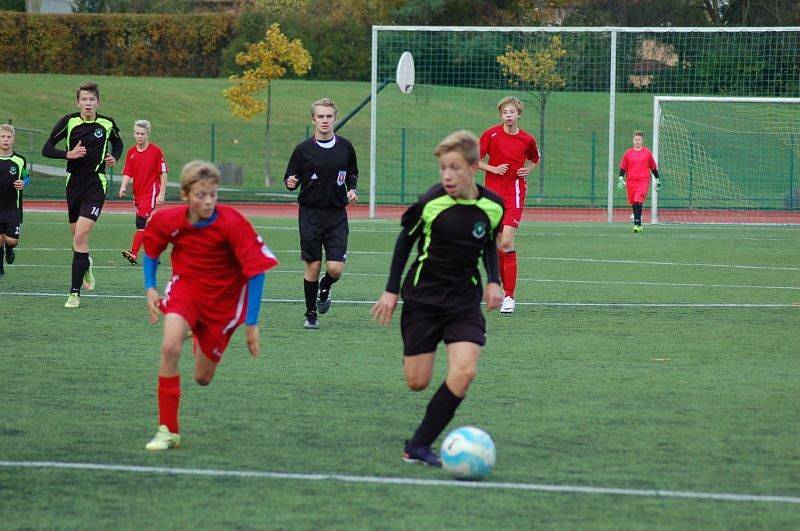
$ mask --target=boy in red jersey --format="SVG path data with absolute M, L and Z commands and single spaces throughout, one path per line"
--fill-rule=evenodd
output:
M 535 137 L 518 127 L 518 122 L 525 107 L 517 97 L 505 97 L 497 104 L 501 123 L 486 130 L 480 137 L 480 157 L 479 168 L 486 172 L 485 186 L 498 194 L 504 199 L 505 212 L 502 221 L 502 231 L 498 239 L 498 249 L 501 279 L 504 291 L 504 298 L 500 312 L 506 314 L 514 313 L 515 307 L 514 293 L 517 279 L 517 258 L 515 248 L 515 235 L 521 219 L 527 190 L 526 176 L 540 162 L 540 155 Z M 488 155 L 488 164 L 482 161 Z
M 118 197 L 123 198 L 127 195 L 127 185 L 133 180 L 133 195 L 136 208 L 135 231 L 130 250 L 123 250 L 121 255 L 133 265 L 136 265 L 138 252 L 141 246 L 146 224 L 156 206 L 164 203 L 168 174 L 168 168 L 161 148 L 148 140 L 152 124 L 147 120 L 136 120 L 133 132 L 136 145 L 130 148 L 126 154 L 123 178 Z
M 144 271 L 147 302 L 151 323 L 156 324 L 160 310 L 165 315 L 157 392 L 159 416 L 159 427 L 155 436 L 146 446 L 146 450 L 166 450 L 180 445 L 178 414 L 180 399 L 180 379 L 178 364 L 184 338 L 190 329 L 193 333 L 193 351 L 195 355 L 195 381 L 204 386 L 210 383 L 232 334 L 244 321 L 248 349 L 254 358 L 260 353 L 258 319 L 265 272 L 278 264 L 277 260 L 247 220 L 236 209 L 216 204 L 220 175 L 216 167 L 209 163 L 194 161 L 185 165 L 181 172 L 181 197 L 188 205 L 158 211 L 147 225 L 144 237 Z M 162 298 L 156 289 L 156 273 L 159 256 L 170 242 L 173 246 L 171 256 L 173 276 L 167 285 Z
M 620 165 L 618 189 L 627 188 L 628 203 L 632 206 L 634 222 L 633 233 L 641 233 L 643 229 L 641 225 L 643 204 L 646 198 L 650 184 L 650 177 L 651 171 L 656 181 L 656 189 L 660 189 L 661 185 L 657 165 L 650 150 L 644 146 L 644 132 L 636 130 L 633 136 L 633 146 L 626 151 L 621 160 Z

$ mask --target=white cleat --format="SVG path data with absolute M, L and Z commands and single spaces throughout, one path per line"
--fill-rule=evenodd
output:
M 502 305 L 500 309 L 500 313 L 509 314 L 514 313 L 516 304 L 514 299 L 509 296 L 505 296 Z
M 156 434 L 150 442 L 146 444 L 145 449 L 151 451 L 160 451 L 172 448 L 176 448 L 180 446 L 180 435 L 176 433 L 171 433 L 166 425 L 160 425 Z

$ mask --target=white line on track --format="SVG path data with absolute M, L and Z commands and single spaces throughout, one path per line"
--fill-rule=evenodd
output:
M 530 491 L 577 494 L 611 495 L 744 502 L 758 502 L 800 504 L 800 497 L 777 495 L 764 495 L 663 490 L 657 489 L 637 489 L 602 487 L 498 482 L 474 482 L 447 480 L 370 476 L 358 476 L 343 474 L 303 473 L 290 473 L 262 471 L 198 469 L 90 463 L 78 463 L 43 461 L 0 461 L 0 467 L 9 468 L 84 470 L 162 475 L 275 479 L 311 481 L 329 481 L 351 483 L 415 486 Z
M 583 280 L 565 279 L 545 279 L 520 277 L 517 282 L 546 283 L 583 284 L 604 285 L 634 285 L 660 287 L 686 287 L 709 288 L 744 289 L 793 290 L 800 290 L 800 286 L 743 285 L 735 284 L 674 283 L 670 282 L 634 281 Z M 141 271 L 128 265 L 114 266 L 93 265 L 93 269 L 117 270 L 131 272 L 141 276 Z M 17 264 L 12 267 L 29 268 L 69 269 L 72 265 L 26 264 Z M 363 273 L 348 271 L 347 276 L 373 277 L 386 278 L 387 273 Z M 271 270 L 269 274 L 282 274 L 301 275 L 304 271 L 276 268 Z M 169 266 L 164 266 L 169 270 Z
M 789 271 L 800 271 L 800 267 L 780 267 L 760 265 L 746 265 L 703 263 L 689 263 L 662 261 L 652 261 L 590 258 L 558 257 L 547 257 L 519 255 L 517 259 L 547 261 L 558 261 L 639 265 L 647 265 L 690 267 L 728 268 L 735 269 L 758 270 Z M 359 255 L 392 255 L 393 251 L 368 251 L 348 250 L 348 254 Z M 70 248 L 21 248 L 20 251 L 50 251 L 73 252 Z M 299 253 L 299 249 L 277 250 L 273 249 L 274 254 L 282 254 Z M 91 250 L 95 252 L 121 252 L 117 249 L 100 248 Z
M 741 303 L 637 303 L 615 302 L 579 303 L 563 302 L 528 302 L 516 301 L 517 306 L 546 307 L 622 307 L 645 308 L 675 308 L 679 307 L 686 308 L 789 308 L 798 307 L 798 304 L 763 304 Z M 63 297 L 65 293 L 29 292 L 4 292 L 0 291 L 0 295 L 28 297 Z M 114 299 L 145 299 L 145 295 L 114 295 L 84 294 L 81 298 Z M 363 300 L 347 300 L 335 299 L 336 304 L 373 305 L 377 301 Z M 274 303 L 305 303 L 304 299 L 290 299 L 268 298 L 261 302 Z

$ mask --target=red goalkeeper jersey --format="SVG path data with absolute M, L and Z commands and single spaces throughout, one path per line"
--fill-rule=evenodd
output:
M 650 150 L 646 146 L 637 151 L 633 148 L 629 148 L 624 154 L 620 163 L 620 168 L 626 171 L 626 180 L 635 182 L 642 181 L 649 181 L 650 175 L 652 169 L 657 169 L 657 165 Z
M 145 231 L 144 248 L 148 257 L 155 259 L 172 243 L 171 263 L 174 277 L 179 277 L 183 284 L 192 286 L 194 293 L 211 304 L 239 296 L 248 279 L 277 265 L 277 259 L 244 216 L 232 207 L 217 204 L 212 220 L 194 227 L 187 219 L 188 206 L 182 206 L 156 211 Z
M 539 162 L 540 155 L 536 140 L 532 135 L 521 129 L 514 135 L 506 133 L 502 124 L 487 129 L 480 137 L 480 158 L 483 159 L 488 153 L 489 157 L 488 165 L 494 166 L 509 164 L 507 171 L 502 175 L 486 171 L 486 186 L 492 190 L 501 194 L 513 194 L 515 189 L 515 182 L 518 178 L 517 170 L 523 167 L 526 161 L 530 160 L 535 164 Z

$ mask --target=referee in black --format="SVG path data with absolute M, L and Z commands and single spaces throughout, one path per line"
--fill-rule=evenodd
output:
M 454 416 L 476 374 L 478 361 L 485 341 L 486 327 L 480 305 L 483 298 L 487 310 L 500 308 L 503 297 L 500 282 L 496 241 L 504 211 L 503 201 L 497 194 L 474 182 L 480 159 L 477 137 L 467 131 L 458 131 L 442 140 L 435 151 L 439 164 L 441 182 L 431 188 L 403 214 L 401 232 L 397 239 L 386 289 L 372 309 L 372 318 L 384 326 L 390 323 L 400 292 L 404 301 L 401 318 L 401 331 L 404 348 L 403 370 L 408 387 L 415 392 L 428 388 L 432 378 L 437 347 L 440 342 L 445 342 L 448 365 L 446 378 L 429 401 L 424 417 L 412 437 L 405 443 L 403 458 L 405 462 L 441 466 L 440 458 L 430 447 Z M 407 273 L 401 289 L 400 278 L 415 241 L 418 241 L 418 256 Z M 482 289 L 479 267 L 482 261 L 487 275 L 486 286 Z
M 94 289 L 95 280 L 91 268 L 92 263 L 89 253 L 89 239 L 91 231 L 100 216 L 104 204 L 108 183 L 105 169 L 113 166 L 122 154 L 123 146 L 118 127 L 112 118 L 98 114 L 97 110 L 100 106 L 100 92 L 96 83 L 85 83 L 78 88 L 76 94 L 78 111 L 64 116 L 55 125 L 42 150 L 43 157 L 66 160 L 67 181 L 66 192 L 69 222 L 73 237 L 73 256 L 70 292 L 65 307 L 76 308 L 80 306 L 80 294 L 82 285 L 89 291 Z M 63 140 L 67 144 L 63 150 L 55 147 Z
M 358 198 L 356 189 L 358 174 L 357 158 L 354 148 L 347 139 L 334 134 L 334 126 L 337 115 L 337 107 L 331 99 L 323 98 L 311 104 L 311 117 L 314 128 L 313 136 L 297 145 L 292 154 L 285 173 L 284 182 L 289 191 L 300 187 L 298 200 L 301 259 L 305 262 L 304 291 L 306 306 L 304 328 L 309 329 L 318 329 L 318 314 L 325 314 L 331 306 L 331 287 L 342 275 L 346 258 L 349 229 L 346 209 L 347 205 L 356 203 Z M 320 276 L 323 246 L 325 251 L 326 269 L 324 277 L 320 280 Z

